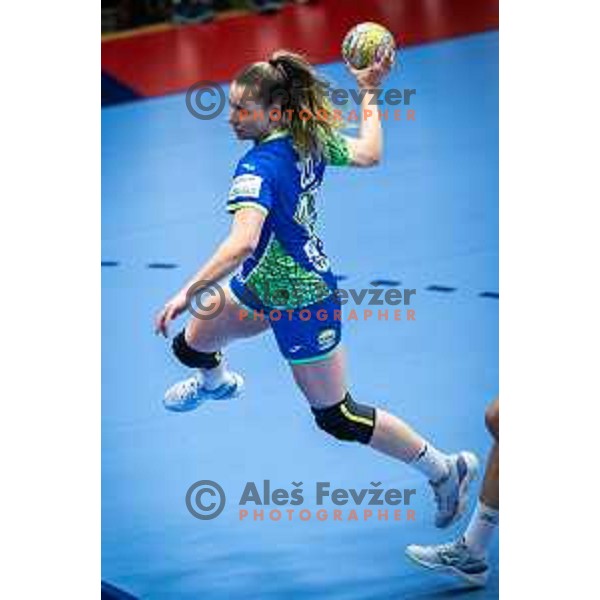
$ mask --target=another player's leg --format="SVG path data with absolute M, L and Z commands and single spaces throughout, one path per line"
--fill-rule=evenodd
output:
M 178 412 L 193 410 L 206 400 L 227 400 L 239 395 L 243 387 L 243 380 L 241 375 L 228 370 L 222 355 L 222 349 L 232 340 L 257 335 L 270 327 L 264 318 L 254 318 L 241 308 L 227 287 L 223 307 L 219 307 L 215 316 L 210 315 L 215 312 L 214 306 L 205 312 L 195 308 L 196 315 L 190 319 L 183 330 L 174 337 L 172 347 L 175 357 L 184 365 L 195 370 L 193 376 L 177 383 L 167 390 L 164 399 L 164 404 L 167 409 Z
M 360 442 L 401 460 L 423 473 L 431 483 L 437 499 L 438 509 L 435 519 L 436 527 L 446 527 L 457 520 L 464 510 L 470 482 L 475 478 L 477 469 L 477 458 L 470 453 L 464 452 L 454 455 L 448 455 L 438 450 L 401 420 L 385 411 L 355 402 L 346 386 L 344 355 L 340 346 L 336 346 L 340 337 L 339 324 L 331 323 L 331 328 L 323 329 L 316 335 L 311 330 L 310 322 L 301 323 L 290 335 L 290 326 L 286 323 L 281 324 L 273 323 L 273 328 L 281 350 L 290 363 L 295 381 L 309 402 L 318 427 L 340 440 Z M 308 357 L 298 360 L 288 351 L 288 343 L 292 338 L 296 342 L 292 349 L 300 346 L 305 354 L 313 353 L 313 358 Z M 322 357 L 322 347 L 318 344 L 311 348 L 311 340 L 326 340 L 330 347 L 328 355 Z
M 499 521 L 499 404 L 497 398 L 486 410 L 486 424 L 495 441 L 494 445 L 489 455 L 482 489 L 477 507 L 463 535 L 456 541 L 435 546 L 419 546 L 415 545 L 407 547 L 407 555 L 417 563 L 431 569 L 447 571 L 474 585 L 483 586 L 487 581 L 490 571 L 487 559 L 488 549 L 495 536 Z

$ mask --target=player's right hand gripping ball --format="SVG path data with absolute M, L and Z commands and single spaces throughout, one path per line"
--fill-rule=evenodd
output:
M 383 59 L 386 55 L 391 57 L 392 62 L 395 55 L 396 46 L 393 35 L 384 27 L 376 23 L 370 22 L 366 22 L 357 25 L 348 32 L 345 37 L 342 46 L 342 54 L 346 62 L 350 64 L 354 69 L 360 70 L 369 67 Z

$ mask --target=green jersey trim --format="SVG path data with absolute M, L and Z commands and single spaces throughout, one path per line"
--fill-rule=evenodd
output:
M 262 139 L 258 140 L 257 144 L 262 144 L 268 142 L 278 139 L 286 137 L 290 135 L 290 131 L 283 129 L 278 129 L 273 131 L 266 136 Z
M 249 201 L 240 201 L 242 202 L 233 203 L 226 206 L 227 211 L 232 213 L 242 208 L 253 208 L 257 209 L 261 212 L 266 216 L 269 212 L 269 210 L 261 204 Z
M 337 346 L 333 349 L 323 354 L 303 359 L 287 359 L 288 363 L 295 365 L 300 365 L 309 364 L 322 361 L 328 359 L 339 349 L 339 345 L 335 345 Z

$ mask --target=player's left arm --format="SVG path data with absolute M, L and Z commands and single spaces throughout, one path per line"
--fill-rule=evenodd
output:
M 169 300 L 157 315 L 155 321 L 155 331 L 167 337 L 169 323 L 183 313 L 187 306 L 189 291 L 200 292 L 200 286 L 207 287 L 219 281 L 237 269 L 246 258 L 253 253 L 259 241 L 262 229 L 266 216 L 265 212 L 256 207 L 250 206 L 240 208 L 235 211 L 231 228 L 229 233 L 214 253 L 201 268 L 171 300 Z
M 266 216 L 264 212 L 254 207 L 244 207 L 235 211 L 230 231 L 212 256 L 188 283 L 185 289 L 189 289 L 199 282 L 215 283 L 231 273 L 249 256 L 254 252 L 259 241 L 262 229 Z

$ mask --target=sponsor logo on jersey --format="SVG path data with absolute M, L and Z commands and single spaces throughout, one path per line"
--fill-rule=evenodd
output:
M 247 174 L 241 175 L 234 178 L 229 194 L 229 201 L 234 200 L 237 198 L 259 198 L 262 184 L 263 178 L 257 175 Z

